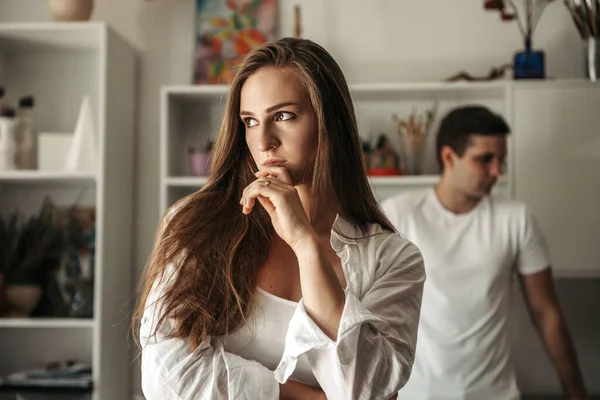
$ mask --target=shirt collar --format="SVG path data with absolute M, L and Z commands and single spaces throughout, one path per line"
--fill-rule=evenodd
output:
M 356 244 L 358 239 L 362 237 L 362 232 L 358 226 L 339 214 L 337 214 L 332 227 L 330 244 L 331 242 L 332 248 L 337 252 L 341 252 L 346 245 Z

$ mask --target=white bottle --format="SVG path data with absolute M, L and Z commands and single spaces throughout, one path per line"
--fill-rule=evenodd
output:
M 17 147 L 16 160 L 17 168 L 28 170 L 37 169 L 37 136 L 34 127 L 33 111 L 34 103 L 34 99 L 31 95 L 23 98 L 19 101 L 19 106 L 17 112 L 17 122 L 16 141 Z
M 15 161 L 16 155 L 15 128 L 16 128 L 15 113 L 13 108 L 6 106 L 0 109 L 0 171 L 5 170 L 16 170 L 16 165 Z

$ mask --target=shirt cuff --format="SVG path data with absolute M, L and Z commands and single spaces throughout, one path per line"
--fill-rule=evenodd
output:
M 337 340 L 333 341 L 322 331 L 306 312 L 304 305 L 303 300 L 300 301 L 289 323 L 285 342 L 285 346 L 282 358 L 274 373 L 276 380 L 280 383 L 285 383 L 295 370 L 298 358 L 302 355 L 313 349 L 320 349 L 333 347 L 337 347 L 356 329 L 366 323 L 378 321 L 381 322 L 382 320 L 369 311 L 352 293 L 346 290 L 345 299 L 345 303 L 338 331 Z

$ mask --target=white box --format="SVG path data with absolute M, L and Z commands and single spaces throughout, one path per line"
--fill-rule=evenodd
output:
M 73 133 L 64 133 L 40 132 L 38 136 L 38 169 L 44 171 L 61 171 L 66 169 L 66 162 L 73 140 Z

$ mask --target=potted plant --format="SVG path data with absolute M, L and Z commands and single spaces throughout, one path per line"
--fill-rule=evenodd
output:
M 33 312 L 40 300 L 43 286 L 47 280 L 51 271 L 58 266 L 64 253 L 65 243 L 64 232 L 49 217 L 49 213 L 53 206 L 50 201 L 46 199 L 39 214 L 22 221 L 22 215 L 17 211 L 5 219 L 0 216 L 0 282 L 0 310 L 12 317 L 27 317 Z
M 199 150 L 193 147 L 188 147 L 188 158 L 190 174 L 193 176 L 207 176 L 210 174 L 210 170 L 211 156 L 214 143 L 212 140 L 208 140 L 204 146 L 203 145 L 203 150 Z

